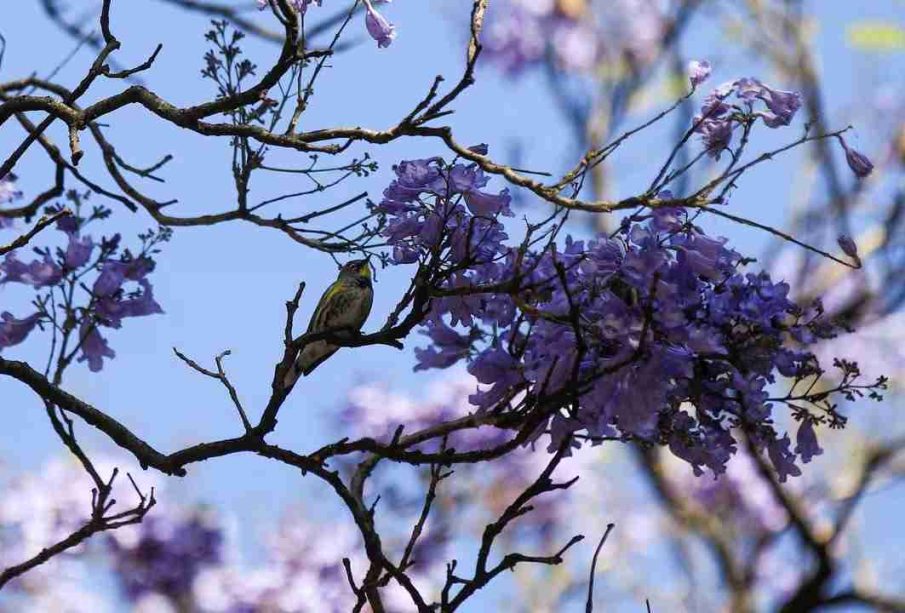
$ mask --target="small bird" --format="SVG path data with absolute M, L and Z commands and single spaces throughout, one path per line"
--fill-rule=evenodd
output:
M 314 333 L 325 330 L 341 328 L 359 332 L 366 320 L 372 307 L 373 292 L 370 263 L 366 259 L 349 261 L 341 267 L 337 278 L 322 295 L 308 325 L 307 333 Z M 340 348 L 323 340 L 318 340 L 305 346 L 284 378 L 284 388 L 292 387 L 301 375 L 307 376 L 319 365 Z

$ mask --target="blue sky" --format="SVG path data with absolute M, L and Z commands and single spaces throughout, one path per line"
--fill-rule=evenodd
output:
M 268 397 L 273 366 L 281 348 L 284 305 L 301 279 L 308 285 L 296 327 L 303 328 L 320 292 L 336 275 L 328 256 L 306 251 L 276 231 L 233 223 L 214 227 L 179 229 L 161 256 L 153 279 L 156 295 L 167 314 L 128 322 L 108 338 L 118 355 L 99 376 L 80 365 L 70 369 L 64 386 L 118 418 L 162 451 L 240 433 L 240 425 L 222 388 L 187 369 L 169 350 L 174 346 L 205 364 L 225 348 L 234 351 L 225 364 L 246 406 L 255 416 Z M 390 48 L 377 51 L 359 20 L 350 26 L 363 43 L 339 58 L 321 82 L 303 127 L 343 124 L 385 127 L 394 124 L 424 93 L 436 73 L 456 78 L 462 66 L 465 14 L 456 14 L 449 4 L 400 0 L 384 9 L 400 33 Z M 512 81 L 487 68 L 479 71 L 477 85 L 455 104 L 454 124 L 460 143 L 486 142 L 500 156 L 519 143 L 524 167 L 557 171 L 570 164 L 577 152 L 569 143 L 569 131 L 537 75 Z M 180 198 L 172 214 L 229 209 L 234 198 L 227 141 L 199 137 L 167 125 L 135 107 L 110 116 L 109 137 L 129 161 L 142 166 L 170 152 L 175 158 L 163 173 L 168 183 L 148 188 L 154 196 Z M 211 84 L 200 79 L 206 19 L 183 14 L 162 3 L 143 0 L 114 1 L 113 28 L 125 45 L 114 57 L 127 66 L 143 60 L 159 41 L 165 47 L 145 80 L 157 92 L 177 104 L 195 103 L 213 95 Z M 329 414 L 342 405 L 345 390 L 356 381 L 378 380 L 418 391 L 423 380 L 412 375 L 412 348 L 421 342 L 413 336 L 402 353 L 384 346 L 342 351 L 297 387 L 282 411 L 273 441 L 304 452 L 330 440 Z M 190 477 L 173 489 L 182 499 L 208 502 L 228 509 L 250 526 L 272 517 L 289 503 L 306 502 L 325 491 L 286 468 L 249 455 L 207 462 L 190 468 Z M 888 78 L 890 69 L 902 76 L 902 62 L 854 53 L 845 44 L 845 27 L 854 19 L 903 17 L 901 1 L 861 3 L 821 2 L 817 40 L 827 102 L 836 126 L 863 119 L 850 113 L 871 82 Z M 0 78 L 48 73 L 74 45 L 45 20 L 37 2 L 17 2 L 6 8 L 0 30 L 8 41 Z M 0 385 L 6 435 L 0 437 L 0 458 L 6 469 L 31 469 L 62 452 L 37 401 L 20 385 L 3 379 Z M 744 179 L 733 201 L 735 211 L 771 223 L 781 224 L 798 165 L 773 162 Z M 325 194 L 292 204 L 302 212 L 366 190 L 375 200 L 392 177 L 391 164 L 396 160 L 444 153 L 437 141 L 407 140 L 368 150 L 381 164 L 378 173 Z M 713 61 L 716 83 L 747 73 L 783 89 L 767 70 L 714 35 L 711 27 L 688 39 L 685 55 Z M 623 197 L 648 173 L 651 149 L 665 155 L 669 147 L 652 134 L 618 157 L 616 188 Z M 381 272 L 369 326 L 376 326 L 395 303 L 404 282 L 403 272 Z M 30 194 L 46 187 L 50 170 L 35 146 L 17 168 L 22 188 Z M 768 243 L 761 233 L 707 220 L 707 228 L 731 237 L 743 250 L 757 252 Z M 299 190 L 299 179 L 293 175 L 260 174 L 253 197 Z M 113 202 L 114 216 L 108 227 L 129 236 L 151 224 L 147 214 L 129 215 Z M 82 50 L 61 73 L 60 81 L 73 85 L 91 62 L 91 54 Z M 43 342 L 38 336 L 4 356 L 43 361 Z M 260 66 L 276 55 L 276 47 L 250 40 L 243 46 Z M 24 306 L 22 288 L 0 288 L 3 309 Z M 89 176 L 104 177 L 98 153 L 89 147 L 82 163 Z M 8 125 L 0 129 L 0 149 L 8 151 L 21 136 Z M 858 126 L 856 141 L 868 151 L 875 136 L 868 122 Z M 121 89 L 122 83 L 101 83 L 84 98 L 89 101 Z M 83 427 L 78 432 L 100 450 L 110 446 Z M 754 142 L 764 146 L 797 136 L 797 130 Z M 656 99 L 630 122 L 646 116 L 669 100 Z M 303 164 L 306 158 L 296 153 L 280 156 L 287 163 Z M 53 137 L 64 143 L 58 125 Z

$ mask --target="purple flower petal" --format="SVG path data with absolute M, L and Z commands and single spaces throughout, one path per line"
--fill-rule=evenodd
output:
M 116 354 L 108 345 L 106 340 L 100 334 L 96 326 L 83 324 L 80 330 L 81 346 L 80 344 L 81 354 L 77 361 L 80 362 L 87 361 L 89 368 L 92 372 L 99 372 L 103 367 L 103 359 L 106 358 L 110 359 L 114 358 Z
M 85 265 L 89 260 L 94 247 L 93 239 L 89 236 L 80 239 L 74 234 L 70 234 L 67 249 L 65 253 L 64 260 L 65 266 L 72 271 Z
M 849 167 L 858 178 L 865 178 L 871 174 L 874 168 L 873 163 L 863 154 L 849 147 L 844 139 L 840 135 L 839 140 L 845 152 L 846 160 Z
M 806 418 L 799 427 L 797 434 L 795 452 L 801 456 L 802 462 L 806 463 L 810 462 L 813 457 L 823 453 L 823 449 L 819 446 L 814 429 L 813 420 Z
M 30 285 L 36 289 L 56 285 L 62 278 L 62 270 L 49 255 L 45 254 L 41 260 L 34 260 L 28 264 L 19 261 L 14 251 L 8 254 L 0 265 L 0 272 L 5 274 L 0 280 L 0 284 L 11 282 L 17 282 Z
M 801 470 L 794 464 L 795 456 L 789 449 L 790 443 L 788 433 L 781 439 L 775 439 L 768 443 L 768 453 L 770 460 L 777 472 L 777 475 L 780 482 L 785 482 L 789 476 L 801 476 Z
M 797 92 L 792 92 L 773 89 L 764 85 L 761 92 L 758 97 L 763 100 L 770 111 L 770 117 L 763 115 L 766 125 L 772 128 L 789 125 L 802 104 L 801 99 L 801 95 Z
M 689 63 L 688 70 L 689 77 L 692 87 L 696 87 L 707 80 L 710 77 L 712 70 L 710 62 L 706 60 L 698 61 L 699 60 L 694 60 Z
M 10 312 L 3 312 L 1 317 L 0 326 L 0 351 L 4 348 L 16 345 L 24 341 L 35 327 L 41 318 L 41 314 L 37 313 L 20 320 L 16 319 Z
M 839 246 L 845 254 L 852 258 L 860 261 L 856 244 L 852 238 L 846 235 L 840 235 L 837 240 Z
M 384 48 L 389 46 L 396 37 L 395 27 L 391 24 L 378 12 L 373 7 L 370 2 L 366 1 L 366 27 L 369 34 L 377 43 L 379 48 Z
M 125 281 L 125 268 L 121 262 L 107 262 L 103 267 L 101 273 L 96 279 L 92 289 L 93 294 L 98 297 L 102 297 L 109 296 L 117 292 Z
M 514 215 L 510 208 L 511 197 L 508 188 L 504 188 L 499 194 L 495 195 L 489 194 L 474 190 L 465 193 L 465 201 L 469 209 L 474 215 L 482 217 L 492 217 L 499 214 L 510 217 Z

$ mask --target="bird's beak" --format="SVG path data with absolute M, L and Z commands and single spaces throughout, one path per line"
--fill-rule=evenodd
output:
M 365 261 L 359 269 L 359 273 L 362 277 L 370 279 L 371 277 L 371 269 L 369 261 Z

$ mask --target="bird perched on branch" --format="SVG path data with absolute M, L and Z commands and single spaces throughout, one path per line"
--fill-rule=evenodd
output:
M 361 259 L 348 262 L 342 266 L 336 279 L 322 295 L 312 316 L 307 330 L 308 334 L 319 332 L 331 329 L 359 332 L 371 310 L 373 298 L 372 276 L 369 261 Z M 284 387 L 290 388 L 302 374 L 306 376 L 340 348 L 324 340 L 318 340 L 305 345 L 293 365 L 284 377 Z

